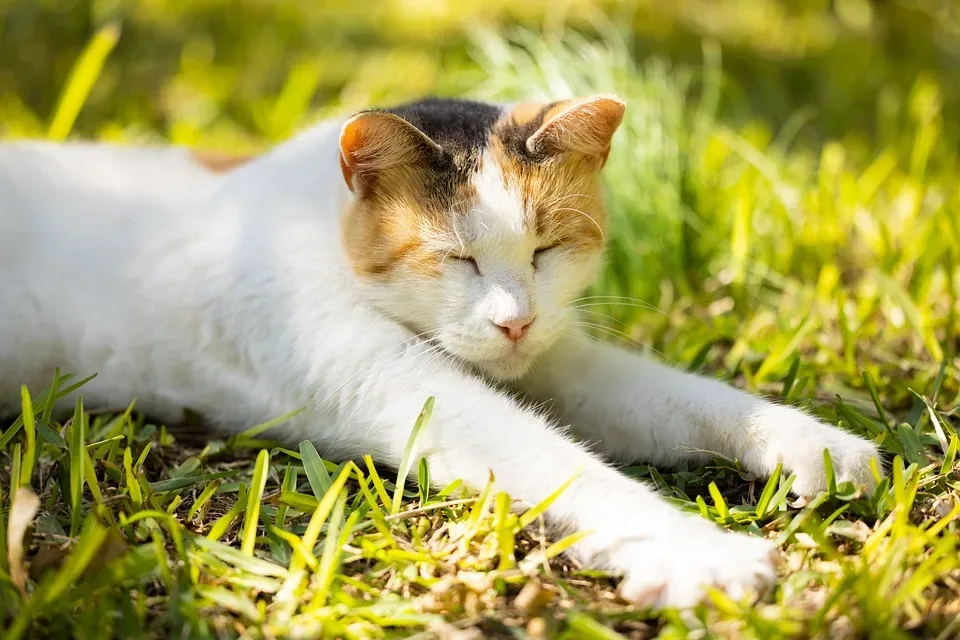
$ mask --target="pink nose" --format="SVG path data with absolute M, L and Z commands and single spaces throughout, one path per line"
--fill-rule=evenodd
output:
M 494 323 L 503 333 L 510 340 L 516 342 L 523 338 L 535 318 L 531 316 L 522 316 L 506 320 L 494 321 Z

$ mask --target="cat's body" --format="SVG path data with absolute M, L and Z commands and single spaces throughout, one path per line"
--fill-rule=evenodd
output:
M 772 546 L 758 538 L 725 533 L 701 519 L 680 514 L 564 435 L 568 424 L 607 458 L 672 463 L 685 459 L 706 460 L 708 451 L 739 459 L 752 473 L 769 474 L 779 462 L 799 476 L 793 488 L 807 494 L 824 487 L 822 450 L 830 448 L 839 478 L 870 484 L 873 445 L 786 407 L 772 405 L 713 381 L 677 372 L 628 352 L 588 340 L 577 333 L 573 305 L 600 265 L 604 223 L 597 178 L 624 106 L 610 97 L 542 106 L 521 105 L 508 110 L 476 103 L 428 102 L 322 124 L 245 166 L 221 175 L 210 172 L 184 153 L 18 143 L 0 146 L 0 413 L 17 413 L 20 383 L 43 389 L 55 369 L 99 376 L 82 389 L 87 406 L 123 407 L 135 396 L 140 409 L 174 422 L 186 407 L 233 431 L 306 405 L 306 410 L 277 433 L 293 442 L 309 438 L 330 458 L 367 454 L 396 465 L 425 398 L 435 396 L 437 404 L 418 453 L 429 458 L 433 480 L 441 485 L 458 478 L 481 487 L 493 470 L 498 488 L 534 504 L 580 473 L 547 514 L 560 531 L 593 530 L 573 551 L 587 563 L 625 573 L 624 595 L 638 602 L 685 605 L 697 600 L 704 584 L 719 584 L 734 594 L 768 583 L 773 577 Z M 532 407 L 546 400 L 555 418 Z

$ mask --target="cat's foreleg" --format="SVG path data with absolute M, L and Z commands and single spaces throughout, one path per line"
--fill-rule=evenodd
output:
M 701 598 L 707 586 L 721 586 L 734 596 L 762 587 L 774 578 L 771 543 L 756 537 L 728 533 L 699 518 L 683 514 L 661 500 L 653 490 L 626 477 L 565 436 L 549 419 L 460 369 L 446 357 L 433 357 L 419 346 L 362 367 L 366 374 L 340 393 L 344 421 L 334 437 L 329 431 L 317 431 L 314 438 L 321 447 L 336 439 L 338 456 L 375 452 L 378 461 L 398 466 L 409 433 L 427 396 L 435 396 L 434 412 L 420 439 L 415 455 L 428 458 L 432 481 L 442 486 L 458 478 L 477 488 L 484 486 L 492 472 L 497 488 L 530 505 L 538 504 L 572 477 L 576 477 L 547 511 L 547 519 L 558 536 L 578 529 L 591 532 L 571 550 L 587 565 L 624 574 L 623 594 L 632 600 L 653 605 L 686 606 Z
M 838 428 L 824 424 L 796 408 L 768 402 L 717 381 L 678 371 L 642 356 L 573 333 L 561 339 L 523 381 L 524 390 L 537 401 L 551 401 L 564 421 L 572 422 L 579 434 L 613 459 L 624 462 L 642 460 L 670 465 L 686 459 L 705 461 L 715 454 L 738 460 L 750 471 L 762 476 L 769 475 L 779 463 L 798 476 L 792 490 L 802 495 L 814 494 L 826 487 L 823 450 L 829 450 L 838 481 L 849 480 L 870 487 L 874 481 L 869 460 L 878 454 L 874 444 Z

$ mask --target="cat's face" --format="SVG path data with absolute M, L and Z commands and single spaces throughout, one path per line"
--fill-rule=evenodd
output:
M 345 123 L 341 133 L 341 164 L 347 183 L 357 197 L 344 219 L 344 245 L 353 266 L 381 310 L 488 375 L 502 379 L 518 378 L 559 336 L 572 318 L 570 305 L 592 281 L 600 263 L 606 222 L 598 179 L 614 133 L 622 119 L 625 104 L 613 96 L 602 96 L 543 105 L 521 105 L 510 108 L 464 101 L 431 100 L 384 111 L 363 112 Z

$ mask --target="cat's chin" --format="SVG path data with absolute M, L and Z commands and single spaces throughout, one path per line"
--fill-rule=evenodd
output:
M 510 381 L 523 377 L 531 368 L 534 358 L 528 355 L 511 354 L 499 358 L 480 361 L 471 361 L 470 363 L 478 372 L 491 379 L 502 381 Z

